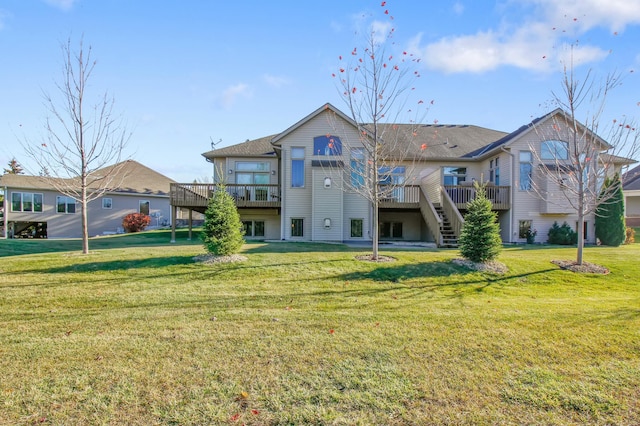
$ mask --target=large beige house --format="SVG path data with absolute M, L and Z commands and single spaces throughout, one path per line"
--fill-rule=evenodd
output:
M 80 205 L 77 201 L 58 192 L 51 183 L 39 176 L 5 174 L 0 177 L 0 186 L 4 191 L 4 213 L 2 235 L 8 238 L 20 237 L 33 238 L 76 238 L 82 236 Z M 151 216 L 151 226 L 169 225 L 171 217 L 169 198 L 170 185 L 173 180 L 133 160 L 128 161 L 102 169 L 104 176 L 113 168 L 118 172 L 113 174 L 112 181 L 118 184 L 88 204 L 88 227 L 90 236 L 95 236 L 122 232 L 122 220 L 127 214 L 139 212 Z
M 526 243 L 527 230 L 537 230 L 537 242 L 546 242 L 548 230 L 556 222 L 577 225 L 577 214 L 563 201 L 563 189 L 540 172 L 540 163 L 557 161 L 568 154 L 568 143 L 557 138 L 546 138 L 542 135 L 557 134 L 558 123 L 565 123 L 563 111 L 556 110 L 510 133 L 501 132 L 471 125 L 385 125 L 387 140 L 383 136 L 382 148 L 393 139 L 394 145 L 383 154 L 397 161 L 390 166 L 380 168 L 380 185 L 395 185 L 379 204 L 379 241 L 415 241 L 434 242 L 439 246 L 456 245 L 467 204 L 476 195 L 472 181 L 487 182 L 487 195 L 497 213 L 503 242 Z M 327 103 L 280 133 L 207 152 L 202 155 L 213 164 L 215 182 L 224 182 L 227 190 L 236 200 L 247 238 L 299 241 L 371 241 L 374 214 L 371 204 L 357 191 L 358 177 L 353 175 L 354 164 L 367 164 L 369 160 L 362 147 L 362 138 L 373 138 L 341 111 Z M 171 201 L 174 216 L 180 207 L 204 212 L 209 196 L 219 187 L 211 184 L 171 184 Z M 584 226 L 586 243 L 595 243 L 595 219 L 589 215 Z M 610 146 L 596 136 L 599 152 L 605 153 Z M 616 157 L 618 169 L 630 161 Z

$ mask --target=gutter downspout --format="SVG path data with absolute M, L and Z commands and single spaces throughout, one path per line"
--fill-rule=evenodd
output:
M 280 183 L 280 198 L 281 212 L 280 210 L 281 218 L 281 240 L 285 240 L 286 229 L 285 226 L 285 217 L 286 219 L 285 210 L 285 188 L 286 176 L 285 172 L 286 166 L 285 150 L 281 149 L 280 166 L 280 171 L 279 175 Z
M 501 146 L 501 150 L 511 156 L 511 160 L 510 175 L 511 189 L 510 200 L 511 206 L 509 210 L 509 242 L 512 243 L 513 241 L 512 234 L 514 215 L 513 210 L 514 206 L 515 180 L 515 155 L 510 151 L 506 150 L 504 146 Z

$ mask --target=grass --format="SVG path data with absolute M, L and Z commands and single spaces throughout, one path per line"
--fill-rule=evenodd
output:
M 88 256 L 66 251 L 6 256 L 0 262 L 0 424 L 363 424 L 640 424 L 640 264 L 640 245 L 586 248 L 585 260 L 609 267 L 610 275 L 581 275 L 557 269 L 549 260 L 574 258 L 576 249 L 521 246 L 505 249 L 500 258 L 511 270 L 502 276 L 473 272 L 449 262 L 459 254 L 454 250 L 384 251 L 397 259 L 394 263 L 374 264 L 353 260 L 360 251 L 339 245 L 280 243 L 244 245 L 245 263 L 208 265 L 193 263 L 192 257 L 204 251 L 197 242 L 169 245 L 166 232 L 112 238 L 101 247 L 95 239 Z M 32 241 L 0 241 L 0 253 L 27 251 Z

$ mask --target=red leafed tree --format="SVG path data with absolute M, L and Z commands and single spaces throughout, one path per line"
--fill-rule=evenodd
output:
M 420 144 L 415 140 L 417 127 L 426 115 L 430 104 L 418 99 L 412 86 L 419 77 L 418 59 L 412 54 L 400 49 L 394 42 L 395 29 L 393 25 L 394 18 L 386 7 L 386 2 L 381 2 L 383 20 L 373 19 L 363 38 L 362 46 L 357 46 L 347 55 L 339 57 L 340 61 L 338 69 L 334 74 L 341 96 L 347 107 L 348 116 L 356 126 L 358 136 L 356 140 L 349 140 L 346 136 L 348 132 L 337 129 L 342 138 L 342 155 L 350 157 L 348 162 L 344 160 L 341 184 L 343 190 L 357 193 L 370 203 L 372 211 L 372 260 L 378 260 L 379 224 L 379 201 L 390 197 L 408 183 L 403 176 L 408 174 L 405 166 L 420 157 Z M 334 126 L 338 127 L 341 120 L 334 120 Z M 329 166 L 336 167 L 335 163 L 328 162 Z M 398 170 L 406 171 L 401 175 Z M 427 147 L 423 144 L 422 151 Z

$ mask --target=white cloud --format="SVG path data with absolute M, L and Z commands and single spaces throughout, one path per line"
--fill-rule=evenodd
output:
M 55 7 L 64 11 L 67 11 L 71 9 L 79 0 L 44 0 L 45 2 L 51 6 Z
M 287 78 L 278 76 L 274 76 L 269 74 L 265 74 L 262 78 L 268 85 L 273 87 L 275 88 L 279 88 L 283 86 L 288 85 L 290 82 Z
M 453 6 L 453 11 L 456 15 L 460 15 L 464 13 L 465 8 L 463 4 L 459 2 L 456 2 Z
M 5 22 L 12 16 L 8 11 L 0 9 L 0 30 L 3 30 L 5 27 Z
M 240 83 L 229 87 L 222 92 L 221 99 L 221 103 L 224 108 L 230 108 L 236 101 L 240 97 L 246 98 L 250 98 L 252 94 L 250 88 L 246 83 Z
M 606 28 L 612 32 L 624 30 L 626 26 L 640 23 L 640 1 L 617 0 L 522 0 L 506 3 L 505 7 L 517 8 L 516 12 L 522 12 L 522 8 L 527 5 L 534 5 L 534 14 L 514 13 L 505 16 L 521 17 L 519 22 L 508 22 L 508 18 L 497 28 L 466 35 L 449 36 L 425 45 L 421 44 L 420 36 L 413 39 L 410 48 L 420 56 L 429 68 L 448 73 L 466 72 L 475 73 L 486 72 L 504 66 L 510 66 L 535 71 L 549 71 L 555 69 L 567 60 L 565 45 L 567 40 L 573 42 L 590 30 L 597 28 Z M 594 45 L 579 43 L 573 50 L 573 59 L 576 64 L 597 61 L 606 56 L 608 50 Z
M 372 34 L 374 42 L 381 43 L 385 41 L 390 33 L 393 25 L 389 22 L 384 22 L 376 20 L 371 23 L 370 29 L 370 33 Z

